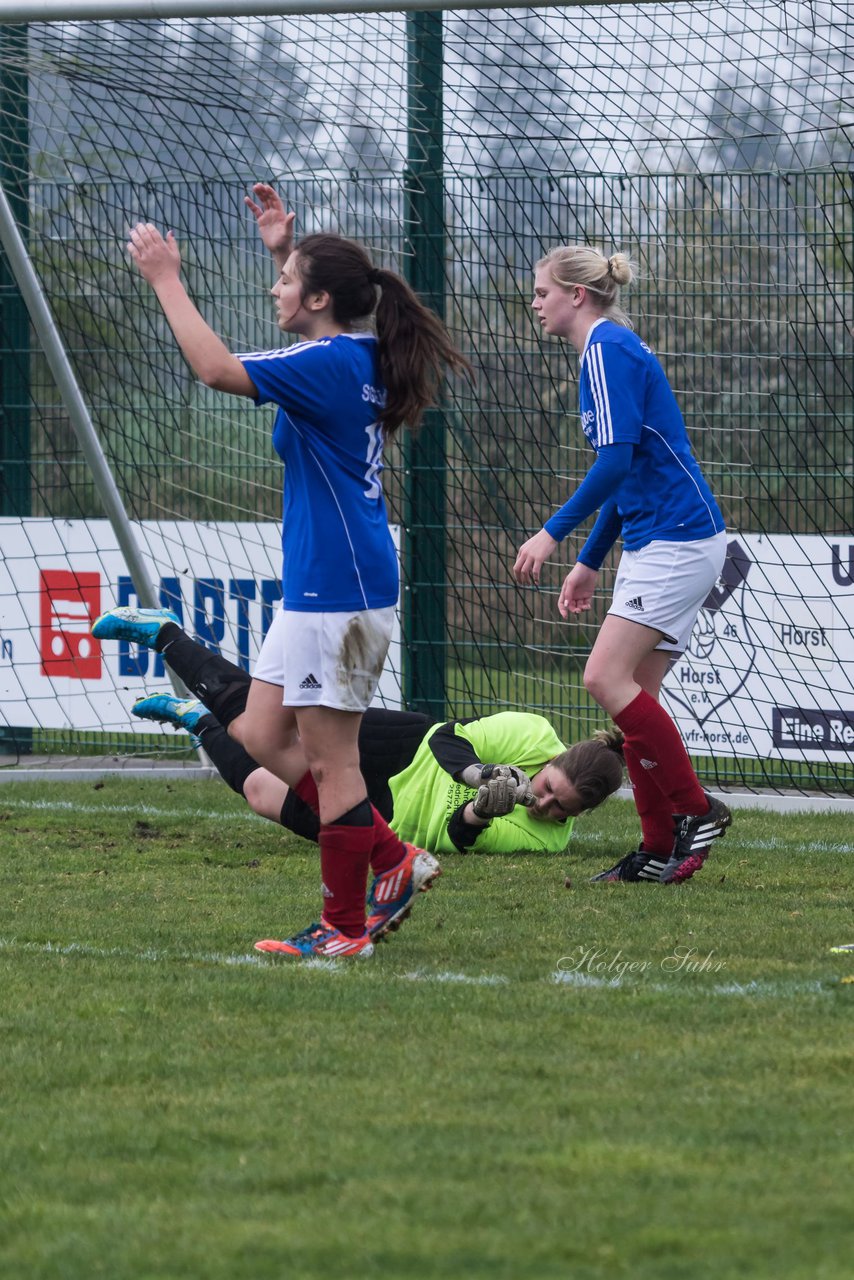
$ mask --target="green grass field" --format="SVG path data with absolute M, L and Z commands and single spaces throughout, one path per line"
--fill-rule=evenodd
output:
M 854 957 L 829 954 L 832 945 L 854 941 L 854 844 L 847 816 L 782 816 L 743 811 L 701 875 L 682 887 L 588 884 L 588 879 L 636 841 L 632 807 L 616 799 L 580 822 L 569 856 L 448 857 L 443 877 L 398 934 L 370 960 L 314 967 L 262 958 L 250 948 L 255 938 L 289 933 L 317 917 L 318 865 L 314 848 L 255 818 L 222 784 L 115 780 L 94 784 L 5 783 L 0 790 L 3 1158 L 0 1167 L 0 1273 L 9 1280 L 246 1280 L 296 1278 L 631 1280 L 849 1280 L 854 1270 L 852 1068 Z

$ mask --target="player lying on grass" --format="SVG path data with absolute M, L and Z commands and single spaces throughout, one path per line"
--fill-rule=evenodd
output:
M 365 714 L 359 737 L 360 765 L 371 801 L 402 840 L 440 853 L 469 852 L 565 851 L 570 839 L 575 816 L 602 803 L 622 783 L 621 733 L 612 729 L 567 749 L 544 716 L 511 711 L 438 725 L 422 714 L 370 708 Z M 184 701 L 162 693 L 138 700 L 132 711 L 139 717 L 172 724 L 196 735 L 226 782 L 262 816 L 316 842 L 320 823 L 315 812 L 289 787 L 257 763 L 227 732 L 227 727 L 243 710 L 251 680 L 246 672 L 187 636 L 171 611 L 117 608 L 99 618 L 92 631 L 97 638 L 122 640 L 154 648 L 200 700 Z M 378 876 L 369 893 L 369 929 L 377 938 L 408 910 L 415 893 L 429 884 L 416 883 L 408 900 L 398 904 L 393 918 L 383 903 L 385 885 Z

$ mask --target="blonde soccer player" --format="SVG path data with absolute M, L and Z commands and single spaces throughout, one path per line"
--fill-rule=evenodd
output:
M 548 336 L 568 339 L 580 354 L 579 401 L 582 429 L 597 457 L 579 488 L 519 550 L 513 570 L 518 583 L 538 583 L 543 565 L 577 526 L 596 511 L 599 515 L 561 589 L 557 608 L 564 619 L 590 607 L 603 559 L 619 537 L 624 543 L 610 606 L 585 666 L 584 685 L 624 734 L 624 755 L 641 824 L 641 845 L 595 879 L 673 883 L 688 879 L 703 865 L 711 843 L 732 823 L 729 809 L 702 789 L 676 725 L 659 702 L 660 685 L 671 662 L 687 645 L 698 611 L 722 570 L 726 551 L 725 525 L 720 510 L 692 452 L 679 406 L 655 353 L 633 332 L 620 302 L 620 290 L 632 282 L 633 266 L 624 253 L 607 257 L 589 245 L 556 247 L 537 264 L 532 305 L 537 323 Z

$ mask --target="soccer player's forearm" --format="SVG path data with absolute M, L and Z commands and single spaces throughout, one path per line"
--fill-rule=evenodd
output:
M 189 297 L 181 281 L 169 279 L 157 284 L 155 290 L 165 317 L 184 356 L 200 380 L 212 388 L 253 397 L 255 391 L 254 385 L 237 357 L 233 355 L 210 327 Z

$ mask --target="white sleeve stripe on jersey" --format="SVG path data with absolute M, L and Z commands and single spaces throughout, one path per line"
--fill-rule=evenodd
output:
M 254 360 L 266 360 L 280 358 L 288 358 L 309 348 L 328 345 L 329 338 L 298 343 L 285 348 L 280 348 L 262 352 L 240 353 L 235 353 L 242 362 L 250 362 Z
M 596 411 L 597 435 L 597 447 L 614 443 L 614 432 L 607 386 L 604 369 L 601 344 L 595 343 L 589 348 L 587 358 L 588 373 Z
M 265 351 L 235 352 L 236 357 L 242 361 L 265 360 L 290 357 L 310 348 L 329 346 L 334 339 L 328 338 L 313 340 L 306 340 L 292 344 L 285 348 L 276 348 Z M 355 340 L 377 342 L 376 336 L 371 333 L 359 333 L 351 334 L 347 333 L 338 336 Z
M 695 476 L 690 473 L 664 436 L 648 424 L 643 424 L 641 429 L 650 431 L 662 444 L 669 452 L 680 469 L 692 482 L 702 503 L 705 507 L 711 520 L 713 533 L 717 530 L 715 528 L 716 523 L 714 514 L 699 485 Z

